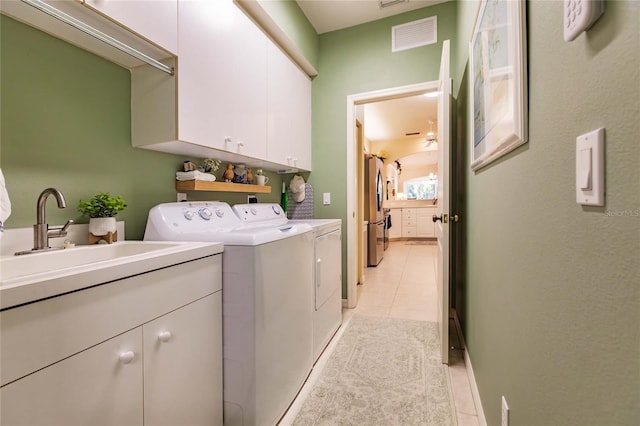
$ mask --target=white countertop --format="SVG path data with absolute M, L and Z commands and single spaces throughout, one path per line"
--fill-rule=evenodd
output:
M 0 310 L 118 280 L 135 275 L 222 253 L 223 247 L 222 243 L 121 241 L 108 245 L 78 246 L 67 249 L 16 256 L 3 256 L 0 260 L 1 264 L 0 275 Z
M 388 208 L 392 209 L 399 208 L 436 208 L 439 206 L 433 204 L 433 201 L 429 200 L 391 200 L 383 202 L 383 208 Z

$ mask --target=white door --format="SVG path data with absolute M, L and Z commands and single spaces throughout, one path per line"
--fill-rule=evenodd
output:
M 443 44 L 439 81 L 438 130 L 439 157 L 438 162 L 438 202 L 436 215 L 433 220 L 439 219 L 435 225 L 435 231 L 438 243 L 436 261 L 438 301 L 438 319 L 441 342 L 441 354 L 443 363 L 448 363 L 449 335 L 449 232 L 448 220 L 450 177 L 449 163 L 450 149 L 450 105 L 451 85 L 449 72 L 450 64 L 450 43 L 447 39 Z

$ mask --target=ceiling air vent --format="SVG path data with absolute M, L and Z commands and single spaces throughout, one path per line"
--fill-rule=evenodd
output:
M 437 42 L 437 16 L 427 18 L 392 27 L 392 52 L 401 51 L 425 45 L 432 44 Z

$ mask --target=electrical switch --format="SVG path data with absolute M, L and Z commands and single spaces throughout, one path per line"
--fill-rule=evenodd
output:
M 605 201 L 604 156 L 605 128 L 600 128 L 576 138 L 576 200 L 578 204 L 587 205 L 603 206 Z
M 585 190 L 590 190 L 591 188 L 592 159 L 592 151 L 590 147 L 586 149 L 580 149 L 579 153 L 579 157 L 580 167 L 579 166 L 580 174 L 579 178 L 580 180 L 580 189 L 584 191 Z

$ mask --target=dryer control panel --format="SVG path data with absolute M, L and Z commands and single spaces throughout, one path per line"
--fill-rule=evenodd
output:
M 280 205 L 273 203 L 253 203 L 249 204 L 238 204 L 233 206 L 233 210 L 242 222 L 248 224 L 260 222 L 265 222 L 271 225 L 276 225 L 280 223 L 286 223 L 287 219 L 286 214 Z

